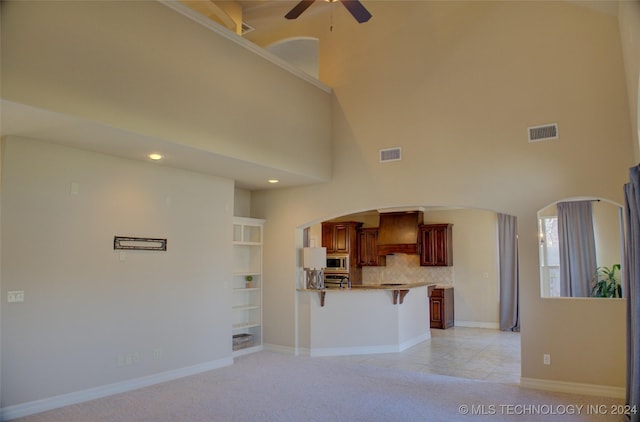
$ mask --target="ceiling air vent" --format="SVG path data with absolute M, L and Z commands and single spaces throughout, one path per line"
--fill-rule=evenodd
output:
M 249 25 L 244 22 L 242 22 L 241 33 L 241 35 L 245 35 L 245 34 L 254 30 L 254 29 L 256 29 Z
M 529 142 L 535 142 L 549 140 L 558 139 L 558 126 L 556 122 L 551 124 L 531 127 L 528 128 L 528 138 Z
M 400 161 L 402 158 L 401 148 L 399 147 L 394 147 L 396 148 L 383 149 L 379 151 L 379 161 L 381 162 Z

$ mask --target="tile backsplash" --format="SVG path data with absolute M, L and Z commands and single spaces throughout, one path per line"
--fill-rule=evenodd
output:
M 376 267 L 362 267 L 363 284 L 400 283 L 407 283 L 424 281 L 444 285 L 449 285 L 453 284 L 454 276 L 454 267 L 432 267 L 420 266 L 418 255 L 395 254 L 386 256 L 386 266 Z

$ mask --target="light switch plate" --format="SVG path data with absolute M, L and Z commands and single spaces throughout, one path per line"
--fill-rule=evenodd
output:
M 11 303 L 19 303 L 24 302 L 24 298 L 25 296 L 24 291 L 9 291 L 8 294 L 8 302 Z

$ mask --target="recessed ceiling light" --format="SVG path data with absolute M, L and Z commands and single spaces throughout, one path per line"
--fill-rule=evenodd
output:
M 149 159 L 156 161 L 161 160 L 163 157 L 163 155 L 156 153 L 152 153 L 148 155 Z
M 280 183 L 279 182 L 279 180 L 277 179 L 269 179 L 268 182 L 272 184 Z

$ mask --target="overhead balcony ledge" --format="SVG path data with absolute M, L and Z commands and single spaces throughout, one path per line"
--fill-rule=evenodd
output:
M 176 0 L 157 0 L 162 4 L 198 23 L 208 29 L 220 35 L 278 66 L 296 76 L 324 91 L 328 93 L 332 93 L 332 88 L 282 59 L 271 53 L 267 50 L 243 38 L 232 31 L 215 22 Z
M 0 18 L 3 33 L 1 82 L 3 102 L 41 114 L 49 113 L 84 122 L 93 127 L 103 127 L 136 135 L 145 144 L 152 142 L 160 146 L 175 146 L 165 165 L 183 166 L 177 161 L 186 161 L 185 155 L 215 156 L 218 166 L 202 161 L 196 165 L 214 170 L 240 163 L 261 174 L 271 173 L 281 181 L 280 187 L 326 182 L 331 179 L 331 89 L 319 81 L 176 1 L 155 2 L 5 2 Z M 96 145 L 94 134 L 84 132 L 74 146 L 99 151 L 104 147 Z M 26 122 L 25 129 L 6 134 L 5 128 L 14 127 L 3 112 L 3 135 L 28 136 L 36 125 Z M 252 190 L 269 188 L 265 178 L 264 185 L 237 186 Z M 219 172 L 219 176 L 240 180 L 235 175 Z M 35 139 L 56 141 L 46 134 Z M 111 153 L 130 158 L 124 151 Z M 109 139 L 109 146 L 119 142 Z

